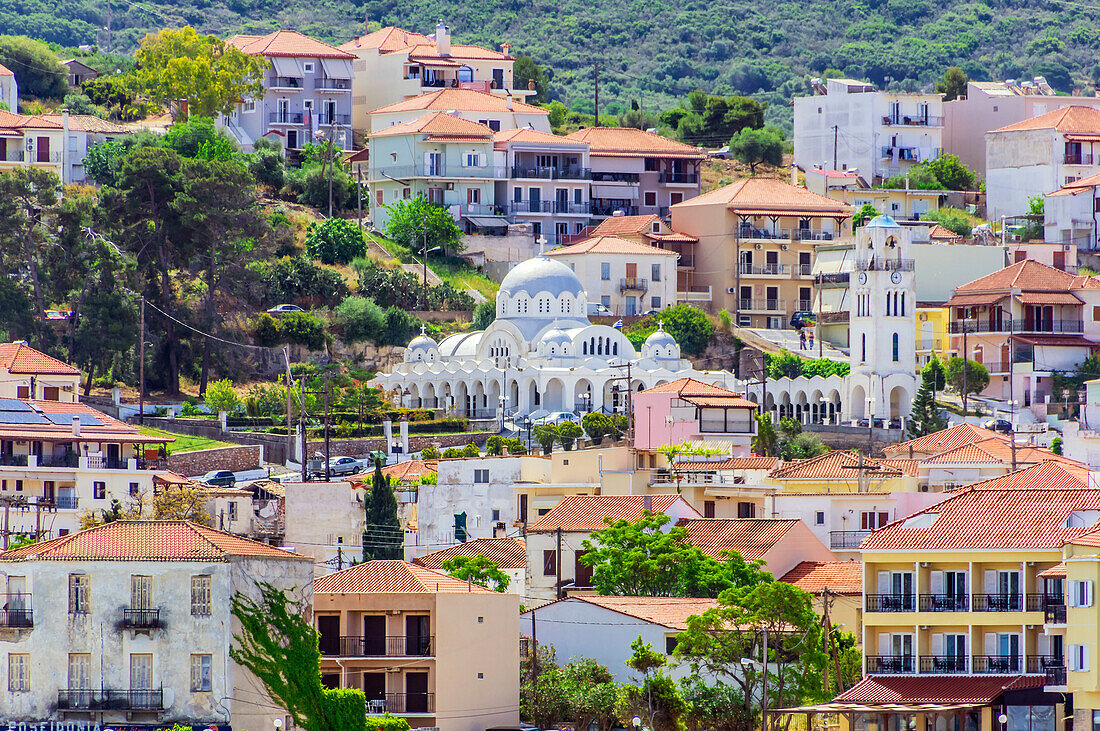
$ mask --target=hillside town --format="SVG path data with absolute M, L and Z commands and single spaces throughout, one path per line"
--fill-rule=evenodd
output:
M 536 67 L 509 44 L 468 45 L 442 20 L 433 28 L 371 27 L 339 46 L 290 29 L 218 39 L 185 27 L 148 35 L 128 70 L 105 74 L 94 51 L 57 63 L 65 102 L 48 108 L 24 69 L 0 70 L 0 543 L 0 728 L 21 731 L 612 731 L 1097 731 L 1100 713 L 1100 372 L 1100 97 L 1059 93 L 1045 79 L 978 81 L 952 66 L 936 89 L 908 91 L 826 73 L 793 99 L 789 141 L 755 100 L 694 93 L 676 113 L 711 126 L 693 137 L 641 106 L 614 118 L 570 111 L 546 99 Z

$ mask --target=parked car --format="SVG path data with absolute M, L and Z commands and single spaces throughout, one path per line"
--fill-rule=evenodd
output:
M 987 421 L 983 424 L 984 428 L 990 430 L 1005 434 L 1013 434 L 1013 424 L 1007 419 L 1000 418 L 998 419 L 992 419 Z
M 579 418 L 571 412 L 558 411 L 560 412 L 551 412 L 542 417 L 532 420 L 532 426 L 556 424 L 566 421 L 571 421 L 579 424 Z
M 588 309 L 587 316 L 612 316 L 612 311 L 603 304 L 590 302 L 587 306 Z
M 340 475 L 357 474 L 363 470 L 363 463 L 359 460 L 345 456 L 341 456 L 329 459 L 329 473 L 332 475 Z
M 236 483 L 236 478 L 234 473 L 229 470 L 214 470 L 205 474 L 199 481 L 212 486 L 229 487 L 235 487 Z
M 44 318 L 49 321 L 56 321 L 67 320 L 71 315 L 71 311 L 65 310 L 46 310 L 44 314 Z
M 271 314 L 279 314 L 297 312 L 304 312 L 304 309 L 294 304 L 280 304 L 268 309 L 267 312 Z

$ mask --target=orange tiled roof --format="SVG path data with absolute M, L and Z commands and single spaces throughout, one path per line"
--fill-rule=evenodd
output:
M 755 402 L 744 398 L 742 394 L 722 387 L 709 384 L 686 377 L 648 389 L 638 393 L 672 393 L 677 395 L 682 399 L 699 406 L 710 407 L 754 408 L 758 406 Z
M 117 135 L 118 134 L 128 134 L 134 132 L 131 128 L 116 124 L 112 122 L 89 115 L 70 114 L 69 121 L 70 131 L 79 132 Z M 41 118 L 63 127 L 63 119 L 61 114 L 44 114 Z
M 844 479 L 855 481 L 858 477 L 859 457 L 847 451 L 831 451 L 816 457 L 788 462 L 770 473 L 770 477 L 777 479 Z M 878 469 L 868 473 L 872 479 L 886 477 L 900 477 L 907 473 L 897 467 L 872 458 L 864 458 L 863 463 L 865 467 L 880 467 Z
M 849 217 L 852 213 L 851 207 L 798 186 L 779 180 L 753 177 L 744 179 L 674 205 L 672 209 L 677 210 L 693 206 L 724 205 L 731 211 L 745 215 L 796 215 L 812 217 Z
M 858 561 L 803 561 L 778 580 L 792 584 L 803 590 L 813 594 L 821 594 L 826 587 L 833 593 L 852 595 L 861 595 L 863 583 L 863 563 Z
M 1027 259 L 962 285 L 956 288 L 956 293 L 997 291 L 1015 289 L 1062 292 L 1078 288 L 1075 284 L 1090 277 L 1079 277 L 1031 259 Z
M 435 570 L 442 570 L 442 566 L 445 561 L 462 556 L 472 557 L 482 555 L 497 564 L 500 569 L 526 569 L 527 563 L 525 541 L 520 538 L 508 537 L 510 538 L 480 538 L 427 554 L 416 559 L 413 563 Z
M 437 472 L 438 460 L 429 460 L 415 459 L 382 467 L 382 474 L 389 478 L 406 482 L 421 478 L 425 475 Z
M 0 553 L 0 561 L 46 560 L 51 561 L 169 561 L 224 562 L 233 557 L 288 559 L 310 561 L 309 557 L 187 521 L 118 521 L 74 533 L 51 540 Z
M 687 630 L 687 619 L 692 616 L 697 616 L 717 606 L 717 600 L 708 598 L 586 595 L 569 598 L 586 602 L 625 615 L 663 626 L 670 629 L 681 631 Z
M 24 342 L 0 343 L 0 368 L 7 369 L 10 373 L 19 374 L 61 375 L 80 376 L 80 370 L 31 347 Z
M 616 236 L 604 235 L 594 236 L 577 243 L 555 249 L 547 252 L 547 256 L 564 256 L 584 254 L 622 254 L 638 256 L 653 255 L 660 255 L 678 257 L 677 252 L 640 243 Z
M 701 550 L 704 554 L 720 559 L 725 552 L 737 552 L 747 561 L 762 559 L 800 520 L 796 519 L 763 519 L 753 518 L 719 519 L 697 518 L 699 519 L 682 519 L 676 524 L 688 530 L 688 542 Z
M 910 452 L 926 454 L 935 454 L 961 446 L 990 438 L 999 438 L 1006 441 L 1006 438 L 996 432 L 982 428 L 966 422 L 961 423 L 931 434 L 887 446 L 883 451 L 888 455 L 902 455 Z
M 1067 575 L 1067 568 L 1065 562 L 1059 562 L 1059 563 L 1047 569 L 1037 572 L 1037 577 L 1042 578 L 1065 578 Z M 1075 543 L 1082 539 L 1073 539 Z
M 279 30 L 264 36 L 246 35 L 237 35 L 229 38 L 226 42 L 247 54 L 255 56 L 276 57 L 327 58 L 350 60 L 355 59 L 354 55 L 328 44 L 292 30 Z
M 523 127 L 494 133 L 494 141 L 497 149 L 503 149 L 509 143 L 526 143 L 544 145 L 567 146 L 577 147 L 584 144 L 565 137 Z
M 971 489 L 998 489 L 1031 488 L 1076 489 L 1090 488 L 1088 467 L 1068 459 L 1054 456 L 1029 467 L 970 485 Z
M 1052 129 L 1065 133 L 1095 133 L 1100 134 L 1100 110 L 1089 107 L 1071 105 L 1025 120 L 994 130 L 994 133 L 1014 131 Z
M 173 442 L 174 438 L 141 434 L 138 428 L 120 421 L 85 404 L 44 400 L 14 399 L 30 407 L 26 413 L 36 412 L 36 423 L 10 423 L 0 420 L 0 438 L 65 442 L 97 442 L 96 437 L 111 437 L 107 440 L 130 444 L 151 443 L 155 444 Z M 74 416 L 81 417 L 81 437 L 72 435 L 72 420 Z M 48 417 L 57 417 L 56 421 Z
M 1041 675 L 937 676 L 867 676 L 850 689 L 835 697 L 834 703 L 851 703 L 863 705 L 933 703 L 939 704 L 980 706 L 990 704 L 1007 690 L 1022 690 L 1042 687 L 1045 682 L 1045 676 Z
M 475 112 L 516 112 L 524 114 L 548 114 L 547 110 L 520 102 L 511 102 L 499 96 L 470 89 L 452 88 L 442 89 L 371 110 L 368 114 L 390 113 L 421 110 L 442 111 L 453 110 Z
M 14 74 L 11 70 L 4 66 L 0 64 L 0 76 L 14 76 Z
M 479 141 L 486 142 L 493 136 L 493 131 L 487 126 L 441 111 L 434 111 L 410 121 L 393 125 L 372 133 L 371 137 L 393 136 L 403 134 L 427 134 L 434 137 L 475 138 Z
M 62 125 L 58 122 L 47 119 L 43 116 L 23 115 L 4 110 L 0 110 L 0 128 L 17 130 L 29 128 L 36 129 L 62 129 Z
M 343 44 L 338 48 L 350 52 L 361 48 L 368 49 L 377 49 L 382 54 L 408 50 L 416 46 L 434 43 L 431 39 L 424 35 L 391 26 L 373 32 Z
M 970 462 L 979 463 L 992 463 L 1011 464 L 1013 457 L 1012 443 L 998 435 L 976 442 L 951 449 L 923 460 L 921 464 L 962 463 Z M 1075 461 L 1055 454 L 1047 449 L 1026 445 L 1017 445 L 1015 451 L 1016 464 L 1033 464 L 1049 460 L 1083 467 L 1085 466 Z
M 366 562 L 319 578 L 314 581 L 314 593 L 368 594 L 385 593 L 496 593 L 478 585 L 462 581 L 442 572 L 436 571 L 408 562 L 397 560 L 377 560 Z
M 886 458 L 878 460 L 881 465 L 901 471 L 904 474 L 908 476 L 918 476 L 919 460 L 911 459 Z
M 606 218 L 598 224 L 592 232 L 592 236 L 601 236 L 605 235 L 618 236 L 626 234 L 639 234 L 651 232 L 653 222 L 661 223 L 661 218 L 655 214 L 647 215 L 613 216 Z
M 435 43 L 421 44 L 413 48 L 409 55 L 410 60 L 451 59 L 506 60 L 513 60 L 513 58 L 499 51 L 471 45 L 452 44 L 448 54 L 440 54 Z
M 929 228 L 929 238 L 933 240 L 939 240 L 958 241 L 965 238 L 948 229 L 939 224 L 936 224 Z
M 1059 196 L 1074 195 L 1088 191 L 1100 184 L 1100 172 L 1074 181 L 1066 184 L 1056 191 L 1046 194 L 1049 196 Z
M 771 470 L 779 460 L 774 457 L 751 456 L 746 457 L 707 459 L 676 462 L 676 469 L 685 472 L 695 471 L 728 470 L 732 469 Z
M 589 143 L 590 155 L 597 156 L 609 156 L 628 157 L 648 155 L 686 159 L 706 159 L 707 155 L 704 150 L 656 134 L 633 128 L 611 127 L 590 127 L 568 134 L 568 138 Z
M 650 500 L 650 511 L 655 514 L 663 513 L 676 503 L 684 501 L 681 496 L 673 494 L 645 496 L 638 495 L 626 496 L 609 495 L 591 496 L 578 495 L 565 497 L 549 512 L 541 517 L 529 528 L 528 532 L 551 532 L 560 527 L 565 531 L 582 532 L 591 532 L 606 527 L 605 519 L 635 521 L 642 517 L 646 499 Z M 693 511 L 685 502 L 685 508 Z

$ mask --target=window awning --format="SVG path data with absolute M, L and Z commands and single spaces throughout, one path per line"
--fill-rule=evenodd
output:
M 304 76 L 304 70 L 298 59 L 290 57 L 284 57 L 277 56 L 269 58 L 278 76 L 283 77 L 296 77 L 300 78 Z
M 1045 305 L 1078 305 L 1083 304 L 1083 301 L 1070 292 L 1023 292 L 1013 296 L 1022 304 Z
M 1006 675 L 972 676 L 940 675 L 936 676 L 867 676 L 850 689 L 840 694 L 831 702 L 813 705 L 781 709 L 784 713 L 842 713 L 855 712 L 878 713 L 932 713 L 992 705 L 1004 692 L 1041 688 L 1045 683 L 1045 676 Z
M 474 225 L 480 228 L 506 228 L 509 224 L 507 219 L 503 216 L 465 216 L 464 219 Z
M 346 61 L 332 59 L 321 58 L 320 60 L 326 77 L 333 79 L 351 79 L 350 64 Z

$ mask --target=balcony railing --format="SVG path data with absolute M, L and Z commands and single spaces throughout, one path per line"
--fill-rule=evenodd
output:
M 799 264 L 795 265 L 794 272 L 797 276 L 812 276 L 812 264 Z
M 553 167 L 545 167 L 517 164 L 511 168 L 511 174 L 513 178 L 539 179 L 546 179 L 583 180 L 592 178 L 592 172 L 590 168 L 571 167 L 567 168 Z
M 28 455 L 22 454 L 1 453 L 0 456 L 0 466 L 7 466 L 26 467 L 28 464 Z
M 1023 597 L 1018 594 L 973 594 L 973 611 L 980 612 L 1022 611 L 1023 605 Z
M 593 171 L 591 175 L 593 182 L 616 183 L 626 183 L 635 184 L 639 183 L 640 177 L 638 173 L 597 171 Z
M 1021 672 L 1021 658 L 1017 655 L 974 655 L 973 660 L 973 673 L 990 674 L 1009 674 Z
M 920 656 L 920 672 L 932 674 L 945 674 L 966 673 L 968 664 L 966 655 L 949 655 L 945 656 Z
M 648 290 L 648 280 L 644 278 L 629 277 L 620 279 L 620 292 L 635 291 L 644 292 Z
M 163 689 L 132 689 L 126 690 L 104 689 L 93 690 L 89 689 L 67 689 L 58 692 L 58 710 L 163 710 Z
M 798 310 L 804 312 L 810 311 L 812 308 L 812 300 L 798 300 Z
M 712 290 L 710 286 L 701 286 L 693 285 L 686 288 L 678 288 L 677 295 L 677 301 L 684 302 L 705 301 L 711 301 L 712 297 Z
M 350 125 L 351 121 L 351 114 L 325 114 L 323 113 L 318 115 L 318 124 L 323 125 Z
M 274 88 L 288 88 L 299 89 L 304 88 L 304 79 L 300 77 L 295 77 L 275 76 L 270 78 L 269 87 Z
M 1059 668 L 1065 666 L 1065 658 L 1056 656 L 1044 655 L 1028 655 L 1026 659 L 1026 673 L 1045 673 L 1048 668 Z
M 871 612 L 905 612 L 914 611 L 916 606 L 916 598 L 911 594 L 866 594 L 866 611 Z
M 662 171 L 659 175 L 659 183 L 686 184 L 695 184 L 699 182 L 699 178 L 696 173 L 682 172 Z
M 913 259 L 907 259 L 880 257 L 873 257 L 869 259 L 857 260 L 855 264 L 856 271 L 913 271 L 915 265 Z
M 772 263 L 759 264 L 741 263 L 739 267 L 741 275 L 761 275 L 784 276 L 788 275 L 790 271 L 790 266 L 786 264 Z
M 863 539 L 870 535 L 871 531 L 867 530 L 851 530 L 847 531 L 830 531 L 830 549 L 854 549 L 859 547 Z
M 1028 593 L 1026 596 L 1026 610 L 1038 612 L 1044 611 L 1047 606 L 1064 603 L 1063 596 L 1056 594 L 1034 593 Z
M 969 596 L 966 594 L 921 594 L 919 597 L 919 610 L 923 612 L 951 612 L 968 611 L 969 605 Z
M 303 124 L 304 116 L 302 112 L 269 112 L 269 124 L 280 124 L 299 125 Z
M 850 272 L 836 272 L 834 273 L 820 273 L 814 276 L 814 283 L 818 286 L 848 286 L 850 279 Z
M 1047 624 L 1066 624 L 1067 620 L 1066 605 L 1062 603 L 1060 604 L 1049 604 L 1045 607 L 1044 614 L 1044 622 Z
M 60 495 L 55 499 L 54 504 L 57 509 L 66 510 L 75 510 L 79 508 L 79 498 L 74 495 L 69 495 Z
M 741 298 L 739 309 L 743 310 L 766 311 L 785 311 L 785 300 L 781 299 L 773 299 Z
M 442 161 L 435 163 L 399 166 L 389 166 L 379 169 L 377 173 L 378 178 L 392 178 L 403 179 L 413 177 L 466 178 L 472 177 L 491 178 L 496 177 L 497 169 L 491 166 L 448 166 Z
M 511 215 L 519 215 L 531 213 L 551 213 L 585 215 L 590 214 L 590 205 L 586 203 L 572 203 L 560 201 L 540 201 L 522 200 L 520 201 L 512 201 L 507 204 L 507 212 Z
M 314 89 L 321 90 L 351 90 L 351 79 L 325 79 L 316 79 L 314 82 Z
M 154 628 L 161 627 L 160 610 L 151 608 L 123 608 L 123 626 L 130 628 Z
M 866 665 L 868 674 L 879 674 L 910 673 L 914 672 L 914 658 L 911 656 L 878 656 L 868 655 Z
M 1072 153 L 1068 153 L 1064 155 L 1064 164 L 1077 165 L 1092 165 L 1094 157 L 1092 154 Z
M 638 207 L 635 205 L 615 205 L 592 202 L 590 209 L 591 215 L 598 216 L 612 216 L 617 212 L 621 211 L 623 215 L 638 215 Z
M 944 117 L 940 116 L 926 115 L 902 115 L 888 115 L 883 117 L 883 124 L 886 126 L 944 126 Z
M 950 321 L 948 327 L 951 334 L 995 332 L 1034 333 L 1083 333 L 1083 321 L 1079 319 L 1060 319 L 1013 323 L 1009 320 L 995 321 L 971 319 Z
M 74 468 L 78 467 L 79 461 L 79 455 L 75 452 L 67 452 L 59 455 L 49 454 L 45 454 L 37 456 L 37 464 L 41 467 L 53 467 Z
M 379 711 L 375 702 L 368 701 L 368 710 L 372 713 L 385 712 L 398 714 L 434 713 L 434 693 L 386 693 L 384 707 Z
M 412 656 L 416 657 L 433 655 L 434 637 L 410 637 L 402 636 L 340 636 L 339 656 L 344 657 L 393 657 Z M 332 652 L 326 652 L 327 656 Z
M 1060 667 L 1047 667 L 1045 671 L 1045 685 L 1050 686 L 1067 686 L 1067 677 L 1066 668 L 1064 665 Z
M 9 593 L 0 595 L 0 599 L 4 602 L 3 607 L 0 611 L 0 627 L 16 628 L 33 626 L 33 618 L 31 593 Z

